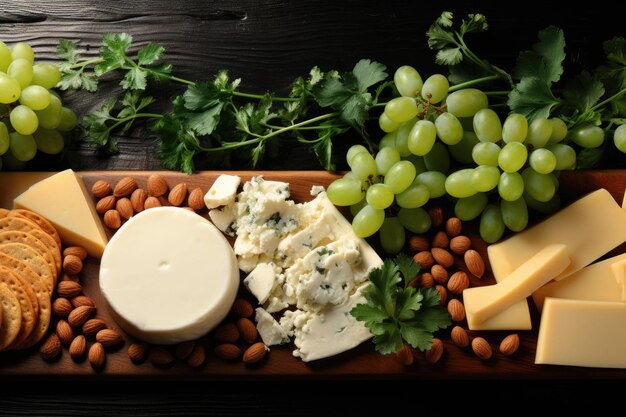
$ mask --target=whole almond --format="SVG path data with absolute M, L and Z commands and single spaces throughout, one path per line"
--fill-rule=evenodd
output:
M 108 228 L 113 229 L 118 229 L 121 225 L 121 217 L 118 211 L 114 209 L 112 209 L 107 211 L 104 215 L 103 219 L 104 223 Z
M 108 325 L 103 320 L 99 319 L 89 319 L 83 324 L 82 329 L 84 335 L 88 337 L 95 337 L 97 333 L 103 329 L 108 328 Z
M 153 174 L 148 177 L 147 184 L 147 192 L 149 196 L 159 197 L 167 193 L 168 189 L 167 183 L 163 176 L 159 174 Z
M 222 342 L 228 342 L 232 343 L 237 341 L 240 335 L 237 325 L 230 323 L 226 323 L 217 327 L 213 332 L 213 336 L 217 341 Z
M 454 294 L 460 295 L 463 291 L 469 287 L 470 282 L 469 278 L 465 272 L 461 271 L 457 271 L 451 275 L 447 285 L 448 290 Z
M 223 343 L 216 346 L 214 351 L 216 355 L 220 358 L 228 360 L 232 360 L 237 358 L 241 356 L 242 352 L 240 348 L 236 345 L 231 343 Z
M 63 269 L 66 274 L 71 275 L 76 275 L 82 271 L 83 267 L 83 262 L 78 256 L 69 254 L 63 258 Z
M 74 338 L 74 333 L 71 327 L 66 320 L 59 320 L 56 327 L 56 332 L 61 344 L 66 345 L 66 346 L 70 344 Z
M 434 279 L 431 273 L 424 272 L 426 273 L 422 273 L 419 277 L 419 283 L 422 288 L 431 288 L 435 285 L 434 283 Z
M 231 309 L 240 317 L 248 318 L 253 315 L 254 309 L 251 303 L 244 299 L 240 298 L 235 300 Z
M 258 362 L 266 356 L 267 352 L 269 352 L 269 348 L 262 342 L 258 342 L 253 344 L 246 349 L 243 355 L 243 362 L 249 364 Z
M 425 357 L 427 361 L 431 363 L 435 363 L 439 361 L 442 356 L 444 349 L 443 343 L 439 338 L 434 338 L 432 344 L 431 348 L 425 352 Z
M 509 356 L 513 354 L 518 350 L 520 341 L 519 340 L 519 336 L 516 334 L 511 334 L 504 338 L 500 344 L 499 349 L 502 354 L 506 356 Z
M 451 267 L 454 263 L 454 259 L 452 255 L 446 249 L 438 248 L 432 248 L 431 253 L 436 263 L 437 263 L 445 268 Z
M 138 213 L 144 210 L 145 206 L 144 205 L 146 200 L 148 196 L 146 190 L 138 188 L 131 195 L 130 200 L 133 210 Z
M 98 331 L 95 338 L 97 342 L 101 343 L 105 347 L 112 347 L 117 345 L 123 342 L 123 338 L 117 330 L 113 329 L 103 329 Z
M 431 223 L 433 227 L 438 227 L 443 223 L 444 217 L 444 212 L 442 208 L 437 206 L 433 207 L 431 207 L 428 211 L 428 213 L 431 219 Z
M 435 248 L 447 248 L 449 244 L 449 240 L 448 236 L 445 232 L 441 231 L 438 231 L 433 238 L 432 243 L 432 247 Z
M 187 183 L 179 183 L 171 190 L 168 196 L 168 201 L 171 205 L 176 206 L 180 206 L 185 200 L 187 196 Z
M 148 357 L 151 363 L 156 366 L 165 366 L 169 365 L 174 362 L 175 358 L 168 350 L 163 347 L 159 346 L 153 346 L 150 350 Z
M 48 361 L 52 361 L 56 359 L 62 352 L 62 348 L 61 343 L 56 333 L 52 333 L 40 348 L 40 355 L 43 360 Z
M 417 253 L 413 256 L 413 260 L 420 265 L 421 269 L 427 270 L 428 269 L 432 267 L 435 262 L 435 261 L 431 252 L 429 251 L 422 251 Z
M 138 188 L 135 179 L 129 176 L 125 177 L 118 181 L 114 188 L 113 193 L 114 197 L 126 197 L 131 195 L 134 190 Z
M 206 207 L 204 200 L 204 193 L 201 188 L 197 187 L 190 191 L 187 202 L 188 202 L 188 206 L 197 211 L 202 209 Z
M 183 360 L 187 358 L 192 352 L 194 349 L 196 345 L 196 341 L 194 340 L 188 340 L 190 341 L 185 341 L 178 344 L 175 349 L 175 353 L 174 353 L 177 358 Z
M 147 209 L 153 208 L 162 206 L 162 205 L 158 198 L 152 196 L 148 196 L 150 197 L 147 197 L 144 203 L 144 208 Z
M 55 300 L 52 305 L 52 310 L 55 315 L 61 318 L 67 317 L 71 311 L 72 311 L 73 307 L 70 301 L 66 298 L 60 297 Z
M 69 355 L 73 360 L 77 361 L 83 358 L 86 352 L 86 340 L 84 335 L 77 335 L 72 341 L 68 349 Z
M 445 229 L 447 234 L 449 238 L 453 238 L 460 235 L 460 234 L 462 230 L 462 223 L 460 219 L 456 217 L 450 217 L 446 222 Z
M 101 368 L 105 365 L 106 361 L 106 354 L 103 346 L 101 343 L 95 342 L 89 349 L 88 356 L 88 360 L 91 366 L 95 369 Z
M 435 288 L 440 298 L 440 301 L 441 305 L 445 305 L 447 300 L 447 291 L 445 287 L 441 285 L 436 285 Z
M 67 280 L 69 281 L 62 281 L 58 283 L 57 288 L 57 294 L 61 297 L 72 298 L 82 293 L 82 287 L 79 283 Z
M 84 295 L 81 295 L 74 297 L 71 299 L 71 303 L 74 308 L 87 305 L 85 306 L 95 307 L 95 303 L 94 302 L 90 297 Z
M 476 250 L 470 249 L 465 252 L 464 256 L 464 260 L 468 270 L 473 275 L 481 279 L 485 271 L 485 264 L 480 254 Z
M 451 332 L 451 338 L 454 344 L 458 346 L 463 348 L 469 346 L 469 336 L 466 330 L 460 326 L 455 326 Z
M 444 285 L 448 282 L 449 276 L 449 274 L 447 270 L 442 266 L 438 264 L 436 264 L 431 267 L 431 271 L 430 272 L 435 282 Z
M 103 180 L 98 180 L 93 184 L 91 189 L 92 195 L 96 198 L 101 198 L 110 195 L 112 192 L 112 188 L 109 183 Z
M 462 321 L 465 317 L 465 309 L 462 303 L 457 299 L 451 299 L 448 303 L 447 308 L 450 315 L 452 321 L 457 322 Z
M 412 348 L 409 344 L 404 344 L 402 348 L 399 351 L 395 352 L 395 356 L 397 360 L 401 363 L 406 366 L 408 366 L 412 365 L 414 361 L 414 357 Z
M 409 247 L 411 251 L 415 253 L 430 250 L 430 243 L 427 237 L 420 235 L 414 235 L 409 238 Z
M 103 214 L 110 210 L 114 208 L 117 200 L 115 196 L 110 195 L 100 199 L 96 204 L 96 210 L 99 214 Z
M 79 327 L 83 325 L 96 310 L 94 307 L 88 306 L 81 306 L 72 310 L 68 316 L 68 322 L 71 327 Z
M 201 366 L 205 362 L 206 358 L 206 352 L 204 346 L 200 345 L 196 345 L 193 349 L 189 356 L 187 357 L 186 362 L 190 367 L 197 368 Z
M 239 331 L 240 337 L 247 343 L 253 343 L 257 339 L 258 333 L 255 325 L 252 321 L 247 318 L 240 318 L 237 322 L 237 327 Z
M 456 254 L 461 255 L 471 248 L 471 241 L 468 237 L 463 235 L 458 235 L 460 236 L 453 237 L 450 241 L 449 247 L 452 252 Z
M 132 362 L 138 363 L 142 361 L 147 357 L 149 349 L 150 349 L 150 345 L 144 342 L 135 342 L 130 344 L 127 350 L 127 353 Z
M 130 199 L 126 197 L 123 197 L 118 200 L 116 204 L 116 209 L 120 215 L 123 219 L 129 219 L 133 216 L 134 212 Z
M 69 246 L 64 249 L 63 254 L 64 257 L 71 255 L 77 256 L 81 261 L 85 260 L 88 254 L 86 249 L 82 247 L 78 246 Z
M 492 349 L 488 342 L 484 338 L 480 337 L 475 337 L 471 343 L 472 349 L 477 356 L 483 360 L 487 360 L 491 358 L 493 353 Z

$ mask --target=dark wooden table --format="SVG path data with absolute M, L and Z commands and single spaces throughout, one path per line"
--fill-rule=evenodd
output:
M 490 1 L 461 2 L 431 1 L 410 2 L 249 0 L 188 1 L 136 0 L 80 1 L 0 0 L 0 39 L 7 43 L 28 41 L 42 60 L 55 60 L 55 48 L 60 38 L 73 39 L 95 56 L 104 32 L 129 32 L 140 45 L 153 41 L 166 46 L 165 60 L 174 64 L 174 73 L 191 80 L 209 80 L 218 69 L 228 68 L 233 76 L 241 77 L 246 90 L 287 92 L 294 77 L 306 74 L 314 64 L 324 69 L 349 70 L 361 57 L 377 60 L 393 69 L 403 64 L 415 65 L 423 75 L 441 71 L 434 63 L 434 54 L 427 47 L 424 32 L 442 10 L 453 10 L 459 15 L 478 12 L 486 15 L 491 27 L 491 34 L 478 36 L 475 44 L 479 52 L 496 64 L 511 67 L 519 50 L 529 49 L 536 39 L 536 32 L 551 24 L 565 29 L 568 56 L 566 66 L 574 72 L 599 62 L 602 56 L 601 41 L 623 33 L 623 13 L 602 2 L 581 7 L 549 1 L 500 2 Z M 577 407 L 590 401 L 584 381 L 559 382 L 437 381 L 276 381 L 242 380 L 221 383 L 197 381 L 134 381 L 131 386 L 122 380 L 113 382 L 59 380 L 14 383 L 0 388 L 0 415 L 189 415 L 332 415 L 388 413 L 401 406 L 416 414 L 428 411 L 443 413 L 458 407 L 469 411 L 492 410 L 494 398 L 518 410 L 535 408 L 540 400 Z M 86 145 L 80 145 L 78 170 L 161 169 L 156 153 L 157 138 L 141 126 L 119 138 L 121 152 L 118 156 L 103 158 Z M 63 95 L 69 106 L 82 114 L 98 108 L 116 88 L 117 80 L 102 84 L 98 93 L 71 92 Z M 300 147 L 287 148 L 280 159 L 266 162 L 262 169 L 320 169 L 316 161 Z M 150 91 L 163 104 L 182 90 L 172 86 Z M 37 170 L 63 168 L 63 162 L 51 160 L 28 167 Z M 621 383 L 614 381 L 605 388 L 605 400 Z M 357 394 L 347 394 L 356 386 Z

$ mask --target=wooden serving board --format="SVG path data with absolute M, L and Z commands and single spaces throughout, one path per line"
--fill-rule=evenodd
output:
M 193 369 L 177 359 L 172 366 L 157 368 L 147 361 L 140 364 L 133 364 L 125 352 L 133 338 L 126 336 L 125 344 L 107 354 L 107 365 L 98 373 L 85 361 L 77 363 L 72 361 L 65 348 L 60 359 L 52 363 L 46 363 L 39 357 L 38 348 L 20 352 L 0 352 L 0 379 L 56 377 L 96 379 L 157 378 L 167 379 L 266 378 L 316 379 L 337 378 L 356 379 L 360 378 L 465 379 L 475 378 L 486 379 L 626 379 L 626 370 L 580 368 L 560 366 L 535 365 L 534 360 L 539 316 L 531 302 L 534 330 L 519 332 L 521 343 L 518 352 L 508 358 L 496 351 L 499 343 L 509 332 L 470 332 L 471 337 L 479 335 L 486 338 L 494 349 L 494 356 L 488 361 L 479 360 L 469 348 L 460 348 L 451 343 L 448 329 L 439 334 L 445 345 L 444 355 L 437 364 L 429 364 L 420 354 L 414 364 L 407 367 L 399 363 L 393 355 L 381 356 L 375 352 L 372 343 L 366 342 L 354 349 L 334 357 L 308 363 L 292 356 L 293 345 L 273 346 L 265 360 L 252 366 L 236 361 L 229 362 L 217 358 L 212 352 L 212 343 L 207 337 L 207 361 L 200 369 Z M 562 174 L 560 192 L 566 202 L 601 187 L 607 188 L 621 204 L 626 184 L 626 171 L 588 171 Z M 338 176 L 322 171 L 237 171 L 228 173 L 241 176 L 243 182 L 255 175 L 262 175 L 267 179 L 289 182 L 293 199 L 306 202 L 312 198 L 309 192 L 313 185 L 327 185 Z M 97 316 L 114 325 L 99 291 L 98 280 L 99 263 L 97 259 L 87 258 L 81 277 L 84 292 L 94 299 L 98 308 Z M 133 176 L 141 187 L 145 188 L 147 178 L 154 171 L 86 171 L 80 173 L 89 189 L 96 180 L 104 179 L 113 185 L 124 176 Z M 191 176 L 167 171 L 161 173 L 171 187 L 180 182 L 186 182 L 190 188 L 201 187 L 205 192 L 221 172 L 200 172 Z M 464 233 L 471 237 L 475 248 L 486 257 L 486 246 L 475 234 L 476 224 L 466 222 Z M 473 285 L 486 285 L 495 283 L 488 266 L 485 278 L 473 281 Z M 240 290 L 241 296 L 250 300 L 254 299 L 244 290 Z M 624 251 L 622 246 L 615 251 Z

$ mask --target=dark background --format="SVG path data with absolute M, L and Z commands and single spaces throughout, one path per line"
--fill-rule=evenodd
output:
M 324 69 L 350 70 L 360 58 L 369 58 L 386 64 L 390 71 L 403 64 L 414 65 L 424 77 L 440 70 L 434 63 L 434 54 L 426 47 L 425 31 L 442 10 L 453 10 L 459 16 L 477 12 L 485 14 L 491 27 L 489 33 L 471 38 L 474 50 L 497 65 L 510 69 L 519 50 L 530 49 L 538 31 L 552 24 L 564 28 L 567 44 L 566 72 L 597 66 L 603 56 L 601 42 L 616 35 L 624 36 L 623 9 L 604 2 L 588 2 L 578 8 L 571 3 L 526 1 L 522 2 L 488 1 L 459 2 L 437 1 L 268 1 L 174 1 L 170 0 L 100 1 L 0 0 L 0 39 L 9 44 L 24 40 L 32 45 L 39 60 L 55 60 L 55 48 L 60 38 L 75 40 L 95 57 L 104 32 L 129 32 L 140 47 L 151 40 L 166 47 L 164 60 L 173 64 L 175 74 L 191 80 L 209 80 L 218 69 L 228 68 L 233 77 L 243 78 L 242 90 L 288 92 L 291 81 L 316 65 Z M 479 412 L 535 410 L 541 403 L 573 409 L 592 406 L 598 410 L 622 398 L 625 386 L 622 382 L 588 384 L 583 381 L 505 381 L 501 382 L 404 380 L 350 381 L 133 381 L 79 381 L 55 380 L 15 382 L 4 379 L 0 391 L 0 415 L 231 415 L 301 416 L 306 415 L 390 415 L 401 406 L 415 416 L 427 411 L 447 416 L 452 409 Z M 141 127 L 119 138 L 121 154 L 105 159 L 84 144 L 79 149 L 78 169 L 160 169 L 155 153 L 157 138 Z M 117 88 L 117 78 L 101 84 L 98 93 L 70 93 L 62 95 L 69 106 L 82 115 L 99 107 Z M 320 169 L 316 161 L 305 149 L 285 146 L 283 156 L 260 167 L 267 169 Z M 181 88 L 173 85 L 148 89 L 158 100 L 157 110 L 164 111 Z M 34 170 L 62 168 L 65 162 L 54 160 L 40 161 L 27 167 Z M 600 387 L 601 395 L 591 393 Z M 200 168 L 212 168 L 200 162 Z

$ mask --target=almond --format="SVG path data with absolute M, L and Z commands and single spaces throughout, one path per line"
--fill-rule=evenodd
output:
M 158 198 L 152 196 L 148 196 L 150 197 L 147 197 L 144 203 L 144 208 L 147 209 L 153 208 L 162 206 L 162 205 Z
M 56 332 L 61 344 L 66 345 L 66 346 L 70 344 L 74 338 L 74 333 L 71 327 L 66 320 L 59 320 L 56 327 Z
M 464 290 L 468 288 L 470 284 L 469 278 L 465 272 L 461 271 L 456 271 L 458 272 L 453 273 L 448 282 L 447 286 L 448 290 L 454 294 L 458 295 L 462 294 Z
M 96 204 L 96 210 L 99 214 L 103 214 L 112 209 L 115 207 L 116 200 L 117 200 L 115 196 L 110 195 L 100 199 Z
M 240 335 L 238 327 L 234 324 L 230 323 L 226 323 L 221 325 L 214 330 L 213 335 L 216 340 L 220 342 L 228 342 L 232 343 L 237 341 Z
M 78 275 L 69 275 L 65 273 L 64 272 L 60 280 L 61 281 L 73 281 L 71 282 L 79 283 L 80 279 Z
M 448 282 L 449 276 L 449 274 L 447 270 L 442 266 L 438 264 L 436 264 L 431 267 L 431 272 L 430 272 L 435 282 L 444 285 Z
M 163 347 L 159 346 L 155 346 L 151 348 L 148 356 L 151 363 L 156 366 L 165 366 L 169 365 L 174 362 L 175 358 L 168 350 Z
M 435 285 L 434 283 L 434 279 L 431 273 L 424 273 L 419 276 L 420 286 L 423 288 L 431 288 Z
M 48 361 L 52 361 L 58 357 L 62 353 L 62 348 L 61 343 L 56 333 L 52 333 L 45 342 L 40 348 L 40 355 L 43 360 Z
M 118 211 L 114 209 L 112 209 L 107 211 L 104 215 L 103 219 L 104 223 L 108 228 L 113 229 L 118 229 L 121 225 L 121 217 Z
M 454 263 L 454 259 L 452 255 L 446 249 L 438 248 L 432 248 L 431 251 L 432 256 L 437 263 L 445 268 L 451 267 Z
M 97 342 L 90 347 L 88 354 L 88 360 L 90 364 L 94 369 L 98 369 L 103 367 L 106 362 L 106 354 L 103 345 Z
M 84 335 L 88 337 L 93 337 L 100 331 L 109 327 L 103 320 L 99 319 L 89 319 L 83 324 L 82 329 Z
M 479 358 L 483 360 L 487 360 L 491 358 L 493 353 L 492 349 L 488 342 L 484 338 L 480 337 L 477 337 L 472 340 L 471 345 L 474 352 Z
M 439 361 L 442 356 L 444 349 L 443 343 L 439 338 L 434 338 L 432 344 L 431 348 L 425 352 L 425 357 L 427 361 L 431 363 L 435 363 Z
M 146 200 L 148 196 L 146 190 L 137 188 L 131 195 L 130 200 L 133 210 L 138 213 L 144 210 L 145 206 L 144 205 Z
M 204 193 L 201 188 L 197 187 L 192 190 L 189 194 L 187 202 L 188 206 L 194 210 L 198 211 L 206 207 L 204 200 Z
M 509 356 L 513 354 L 518 350 L 520 341 L 518 334 L 511 334 L 504 338 L 500 344 L 499 349 L 502 354 L 506 356 Z
M 231 343 L 223 343 L 216 346 L 214 351 L 217 356 L 223 359 L 230 360 L 236 359 L 236 358 L 240 357 L 242 353 L 240 348 L 238 346 Z
M 71 327 L 79 327 L 83 325 L 96 310 L 94 307 L 86 306 L 80 306 L 71 311 L 68 317 L 68 322 Z
M 244 299 L 239 298 L 233 303 L 232 310 L 240 317 L 248 318 L 252 316 L 254 309 L 251 303 Z
M 257 339 L 258 333 L 255 325 L 252 321 L 247 318 L 240 318 L 237 322 L 237 327 L 239 331 L 240 337 L 247 343 L 253 343 Z
M 102 180 L 98 180 L 93 184 L 91 189 L 92 195 L 96 198 L 101 198 L 110 195 L 112 192 L 112 188 L 108 182 Z
M 123 338 L 117 330 L 113 329 L 103 329 L 98 331 L 95 338 L 97 342 L 101 343 L 105 347 L 112 347 L 117 345 L 123 342 Z
M 149 196 L 158 197 L 166 194 L 168 190 L 168 186 L 166 181 L 163 176 L 157 174 L 153 174 L 148 177 L 147 184 L 147 192 Z
M 68 351 L 70 356 L 73 360 L 77 361 L 83 358 L 86 352 L 86 340 L 84 335 L 79 335 L 74 338 L 69 347 Z
M 69 246 L 64 249 L 63 254 L 64 257 L 71 255 L 77 256 L 81 261 L 85 260 L 88 254 L 86 249 L 82 247 L 78 246 Z
M 79 283 L 67 280 L 69 281 L 62 281 L 58 283 L 57 288 L 57 293 L 60 297 L 71 298 L 81 294 L 82 290 L 82 286 Z
M 63 269 L 66 274 L 71 275 L 76 275 L 82 271 L 83 267 L 83 262 L 78 256 L 69 254 L 63 258 Z
M 171 190 L 168 196 L 168 201 L 171 205 L 176 206 L 180 206 L 185 200 L 187 196 L 187 183 L 179 183 Z
M 133 216 L 134 212 L 130 199 L 126 197 L 119 199 L 116 204 L 116 209 L 122 218 L 127 220 L 131 218 Z
M 438 231 L 433 238 L 432 243 L 432 247 L 435 248 L 443 248 L 443 249 L 447 248 L 449 243 L 449 239 L 446 233 L 442 231 Z
M 437 206 L 433 207 L 431 207 L 428 211 L 428 213 L 431 219 L 431 223 L 433 227 L 439 227 L 443 222 L 444 216 L 444 212 L 442 208 Z
M 457 299 L 451 299 L 448 303 L 447 308 L 450 315 L 452 321 L 457 322 L 462 321 L 465 317 L 465 309 L 462 303 Z
M 460 236 L 453 237 L 450 241 L 449 247 L 452 252 L 456 254 L 460 255 L 464 254 L 467 250 L 471 248 L 471 241 L 468 237 L 463 235 L 458 235 Z
M 138 363 L 144 360 L 147 356 L 148 352 L 150 348 L 150 345 L 144 342 L 135 342 L 130 344 L 127 350 L 127 353 L 132 362 Z
M 409 238 L 409 247 L 411 251 L 416 253 L 419 252 L 426 251 L 430 249 L 430 243 L 427 237 L 420 235 L 414 235 Z
M 413 350 L 411 346 L 407 344 L 404 344 L 402 348 L 399 351 L 395 352 L 395 356 L 397 360 L 401 363 L 406 366 L 409 366 L 413 364 L 414 360 Z
M 125 177 L 118 181 L 114 188 L 113 193 L 114 197 L 126 197 L 131 195 L 134 190 L 138 188 L 135 179 L 129 176 Z
M 194 349 L 196 345 L 196 341 L 194 340 L 188 340 L 190 341 L 185 341 L 178 344 L 175 349 L 175 356 L 179 359 L 183 360 L 187 358 L 192 352 Z
M 441 285 L 436 285 L 435 288 L 440 298 L 440 301 L 441 305 L 445 305 L 447 300 L 447 291 L 445 287 Z
M 427 270 L 428 269 L 432 267 L 435 262 L 435 261 L 430 251 L 423 251 L 419 252 L 413 256 L 414 261 L 420 265 L 421 269 Z
M 463 348 L 469 346 L 469 338 L 468 334 L 466 330 L 460 326 L 455 326 L 451 332 L 451 338 L 454 344 L 458 346 Z
M 253 344 L 247 348 L 243 355 L 243 362 L 249 364 L 256 363 L 263 359 L 269 351 L 269 349 L 263 342 L 259 342 Z
M 464 256 L 464 260 L 468 270 L 473 275 L 481 279 L 485 271 L 485 264 L 480 254 L 476 250 L 470 249 L 465 252 Z
M 72 311 L 73 307 L 70 301 L 66 298 L 60 297 L 55 300 L 52 305 L 52 310 L 55 315 L 61 318 L 67 317 L 71 311 Z
M 206 352 L 204 346 L 196 345 L 193 349 L 189 356 L 187 357 L 186 362 L 190 367 L 197 368 L 201 366 L 205 362 L 206 358 Z
M 451 239 L 457 236 L 459 236 L 462 230 L 462 223 L 460 219 L 456 217 L 450 217 L 446 222 L 445 229 L 448 237 Z
M 95 307 L 95 303 L 94 302 L 90 297 L 84 295 L 80 295 L 71 299 L 71 303 L 74 308 L 87 305 L 85 306 Z

